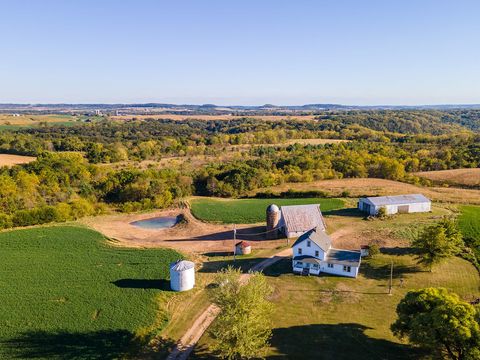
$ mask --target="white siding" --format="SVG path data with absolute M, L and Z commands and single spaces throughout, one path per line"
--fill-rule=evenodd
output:
M 310 240 L 306 240 L 294 246 L 293 247 L 293 256 L 300 256 L 305 255 L 314 257 L 319 259 L 320 260 L 325 260 L 325 253 L 317 244 Z M 311 245 L 309 248 L 307 245 L 307 241 L 310 241 Z M 299 248 L 303 250 L 300 254 L 298 250 Z M 315 251 L 318 251 L 318 255 L 316 255 Z
M 381 207 L 385 207 L 387 215 L 391 215 L 399 213 L 399 208 L 404 207 L 408 207 L 408 213 L 425 212 L 431 211 L 431 202 L 415 203 L 396 204 L 392 205 L 379 206 L 375 206 L 366 199 L 360 199 L 358 205 L 358 209 L 366 212 L 370 215 L 376 215 Z M 369 207 L 369 211 L 365 211 L 367 204 Z
M 348 272 L 344 271 L 344 265 L 337 264 L 333 264 L 333 268 L 329 267 L 328 266 L 326 262 L 325 262 L 321 264 L 321 271 L 325 273 L 343 276 L 352 277 L 354 278 L 357 277 L 359 268 L 354 266 L 350 266 L 350 272 Z

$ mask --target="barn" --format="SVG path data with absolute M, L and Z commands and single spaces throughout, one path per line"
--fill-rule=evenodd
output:
M 358 209 L 371 215 L 376 215 L 381 208 L 385 208 L 386 214 L 389 215 L 400 213 L 406 213 L 427 212 L 431 211 L 431 200 L 420 194 L 409 194 L 407 195 L 373 197 L 369 197 L 361 198 L 358 203 Z
M 271 238 L 275 238 L 279 235 L 282 235 L 288 238 L 296 238 L 302 235 L 306 232 L 314 228 L 325 231 L 326 227 L 320 208 L 320 204 L 282 206 L 281 208 L 272 203 L 267 209 L 267 234 Z

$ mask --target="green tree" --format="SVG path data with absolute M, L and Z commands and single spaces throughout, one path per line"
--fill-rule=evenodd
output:
M 471 360 L 480 358 L 480 329 L 477 310 L 471 305 L 460 300 L 457 294 L 449 293 L 445 288 L 428 288 L 408 292 L 398 305 L 396 310 L 398 318 L 391 326 L 392 333 L 401 338 L 408 338 L 411 343 L 427 348 L 436 355 L 445 356 L 454 360 Z
M 412 246 L 416 248 L 419 252 L 419 262 L 427 267 L 432 271 L 433 265 L 437 264 L 446 259 L 459 253 L 463 247 L 463 243 L 462 236 L 455 222 L 449 219 L 445 218 L 438 223 L 432 225 L 425 228 L 416 239 L 412 242 Z
M 229 268 L 218 272 L 216 280 L 219 286 L 212 291 L 212 300 L 220 309 L 220 313 L 211 330 L 211 334 L 215 341 L 212 347 L 222 358 L 231 359 L 241 359 L 262 358 L 265 354 L 271 334 L 271 320 L 272 304 L 266 299 L 273 292 L 264 275 L 260 273 L 251 273 L 246 284 L 242 281 L 240 269 Z

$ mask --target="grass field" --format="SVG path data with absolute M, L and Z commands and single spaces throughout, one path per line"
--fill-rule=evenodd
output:
M 459 220 L 459 225 L 461 229 L 464 236 L 465 237 L 476 239 L 480 242 L 480 207 L 476 206 L 460 206 L 461 214 Z
M 469 300 L 480 295 L 479 290 L 480 280 L 477 272 L 471 264 L 459 258 L 453 258 L 435 268 L 433 273 L 419 269 L 411 255 L 387 255 L 383 254 L 372 260 L 364 261 L 358 279 L 352 279 L 332 276 L 310 277 L 302 277 L 291 274 L 291 261 L 286 259 L 265 270 L 268 280 L 274 288 L 272 299 L 274 307 L 273 323 L 274 327 L 270 350 L 267 359 L 354 359 L 366 360 L 375 359 L 420 359 L 422 354 L 418 350 L 403 343 L 391 333 L 389 327 L 396 317 L 395 307 L 408 290 L 433 286 L 442 286 L 456 292 L 465 299 Z M 207 349 L 211 341 L 208 336 L 204 336 L 201 341 L 195 358 L 206 359 L 211 358 Z M 388 280 L 391 260 L 394 262 L 394 282 L 393 295 L 388 295 Z M 400 278 L 405 279 L 400 287 Z
M 196 198 L 191 201 L 191 209 L 194 216 L 201 220 L 210 222 L 231 223 L 245 224 L 261 222 L 265 221 L 266 216 L 265 212 L 268 205 L 274 203 L 279 206 L 288 205 L 313 204 L 319 204 L 323 213 L 342 208 L 344 203 L 341 199 L 312 198 L 290 199 L 246 199 L 230 200 L 207 198 Z
M 466 168 L 464 169 L 457 169 L 447 170 L 433 171 L 421 172 L 415 173 L 415 175 L 429 179 L 436 183 L 443 184 L 466 186 L 480 186 L 480 168 Z
M 138 336 L 145 335 L 159 330 L 166 325 L 167 316 L 159 310 L 173 293 L 165 290 L 169 288 L 167 280 L 169 263 L 179 258 L 179 254 L 172 250 L 154 249 L 149 250 L 118 248 L 107 245 L 103 236 L 96 232 L 83 228 L 68 226 L 54 226 L 0 233 L 0 358 L 74 359 L 103 359 L 118 358 L 136 349 Z

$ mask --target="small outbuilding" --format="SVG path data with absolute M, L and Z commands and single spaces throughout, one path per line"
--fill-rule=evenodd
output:
M 409 194 L 407 195 L 388 196 L 376 197 L 369 197 L 361 198 L 358 203 L 358 209 L 371 215 L 377 215 L 381 208 L 385 208 L 386 215 L 391 215 L 399 213 L 406 213 L 427 212 L 431 211 L 431 200 L 420 194 Z
M 251 245 L 249 242 L 245 241 L 241 241 L 235 244 L 235 255 L 243 255 L 250 254 L 251 252 Z
M 193 288 L 195 284 L 195 266 L 193 262 L 185 260 L 180 260 L 176 262 L 170 264 L 170 283 L 172 291 L 185 291 L 189 290 Z

